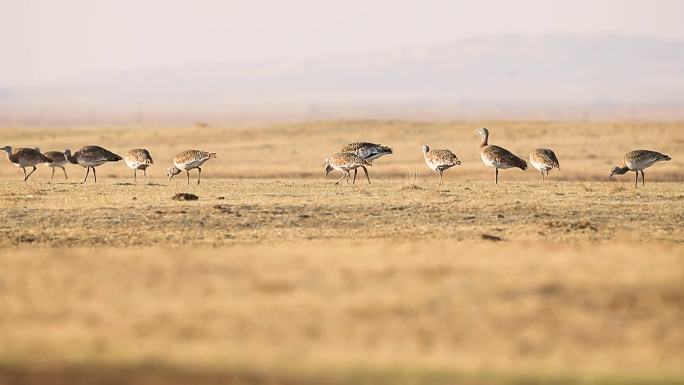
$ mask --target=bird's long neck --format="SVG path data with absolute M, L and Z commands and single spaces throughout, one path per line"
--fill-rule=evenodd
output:
M 618 168 L 620 169 L 616 172 L 616 174 L 621 175 L 626 174 L 629 170 L 630 169 L 626 166 L 624 165 L 620 165 L 622 166 Z
M 77 164 L 78 163 L 75 157 L 72 153 L 65 153 L 64 155 L 67 161 L 68 161 L 73 164 Z
M 3 148 L 2 151 L 6 152 L 6 153 L 8 160 L 12 161 L 12 149 L 10 148 Z
M 482 148 L 488 145 L 488 132 L 483 132 L 482 135 L 482 140 L 480 146 L 480 148 Z

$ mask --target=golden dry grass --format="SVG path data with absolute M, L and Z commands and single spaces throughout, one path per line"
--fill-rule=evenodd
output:
M 80 185 L 84 169 L 70 165 L 70 181 L 47 182 L 44 167 L 27 183 L 20 182 L 16 168 L 0 161 L 0 209 L 4 220 L 0 232 L 0 383 L 92 384 L 97 383 L 173 384 L 178 383 L 365 384 L 683 383 L 684 249 L 684 191 L 681 186 L 684 133 L 682 124 L 650 124 L 325 122 L 254 127 L 226 127 L 77 129 L 7 128 L 1 132 L 0 145 L 40 147 L 45 150 L 96 143 L 120 153 L 132 147 L 148 147 L 155 158 L 151 185 L 131 185 L 131 173 L 122 163 L 100 166 L 98 184 Z M 536 146 L 554 147 L 563 167 L 542 186 L 535 171 L 503 170 L 499 187 L 493 184 L 493 172 L 478 161 L 476 127 L 490 126 L 494 142 L 525 156 Z M 352 140 L 372 140 L 393 146 L 396 154 L 377 160 L 371 171 L 372 184 L 334 185 L 323 177 L 322 159 Z M 647 186 L 634 189 L 631 175 L 607 182 L 607 173 L 625 151 L 641 147 L 667 152 L 674 160 L 647 169 Z M 169 186 L 162 175 L 175 151 L 193 147 L 219 152 L 219 158 L 206 164 L 202 186 L 187 185 L 181 174 Z M 443 187 L 422 163 L 421 144 L 454 149 L 465 165 L 447 171 Z M 199 201 L 182 202 L 170 200 L 179 191 L 197 194 Z
M 649 244 L 550 246 L 518 242 L 503 248 L 496 245 L 441 242 L 402 244 L 307 243 L 298 247 L 238 247 L 226 249 L 69 249 L 5 251 L 0 254 L 1 309 L 0 318 L 0 379 L 61 379 L 64 384 L 72 374 L 82 383 L 127 376 L 128 383 L 445 383 L 461 380 L 465 383 L 651 383 L 655 381 L 682 382 L 684 335 L 680 322 L 684 314 L 684 247 Z
M 536 182 L 507 182 L 498 186 L 490 182 L 449 183 L 439 186 L 433 181 L 415 184 L 379 181 L 373 184 L 335 185 L 328 181 L 289 180 L 206 180 L 204 184 L 188 186 L 182 179 L 170 185 L 137 186 L 105 180 L 93 185 L 65 183 L 26 183 L 4 180 L 0 185 L 0 206 L 7 220 L 0 232 L 0 246 L 152 246 L 261 244 L 312 240 L 381 239 L 390 241 L 431 239 L 480 240 L 483 234 L 498 236 L 505 240 L 572 241 L 608 241 L 637 240 L 681 242 L 684 238 L 684 194 L 679 183 L 652 183 L 636 189 L 628 183 L 578 182 L 553 182 L 543 186 Z M 199 196 L 199 201 L 180 202 L 170 199 L 175 193 L 188 191 Z

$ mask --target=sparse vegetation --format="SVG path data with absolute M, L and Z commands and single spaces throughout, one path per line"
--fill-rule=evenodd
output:
M 4 221 L 0 231 L 0 383 L 273 384 L 370 384 L 683 383 L 684 309 L 684 194 L 681 189 L 684 130 L 676 124 L 452 123 L 365 122 L 328 122 L 247 128 L 226 128 L 198 125 L 192 129 L 117 128 L 112 131 L 66 129 L 56 136 L 46 129 L 4 129 L 0 143 L 60 149 L 94 143 L 122 152 L 137 146 L 148 147 L 156 162 L 148 171 L 153 183 L 132 185 L 130 171 L 123 163 L 99 167 L 97 184 L 82 185 L 81 167 L 68 171 L 73 180 L 48 182 L 50 171 L 46 166 L 24 183 L 11 165 L 0 160 L 0 208 Z M 541 144 L 554 149 L 564 169 L 551 174 L 543 187 L 537 172 L 502 171 L 499 186 L 478 158 L 476 126 L 496 126 L 498 140 L 523 157 Z M 395 154 L 378 159 L 371 171 L 372 184 L 332 185 L 334 179 L 323 179 L 322 160 L 348 141 L 368 139 L 391 145 Z M 625 151 L 638 147 L 660 149 L 674 160 L 650 169 L 646 186 L 635 188 L 630 177 L 607 182 L 607 173 Z M 199 185 L 182 180 L 167 184 L 164 172 L 174 153 L 187 148 L 201 148 L 219 153 Z M 424 165 L 420 148 L 423 140 L 453 149 L 464 163 L 446 175 L 443 186 Z M 185 192 L 200 198 L 195 201 L 169 199 Z M 613 132 L 627 132 L 617 143 Z M 662 134 L 655 144 L 652 130 Z

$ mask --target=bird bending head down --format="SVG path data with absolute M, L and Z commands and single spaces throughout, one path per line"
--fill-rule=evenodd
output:
M 625 174 L 629 171 L 628 167 L 617 167 L 617 166 L 613 168 L 609 176 L 610 177 L 612 177 L 614 175 L 621 175 Z
M 179 174 L 181 171 L 181 170 L 175 167 L 170 167 L 172 168 L 167 169 L 167 173 L 166 173 L 169 178 L 169 180 L 174 176 Z
M 328 176 L 329 173 L 333 171 L 333 167 L 330 164 L 330 159 L 328 158 L 326 158 L 324 162 L 325 170 L 325 176 Z

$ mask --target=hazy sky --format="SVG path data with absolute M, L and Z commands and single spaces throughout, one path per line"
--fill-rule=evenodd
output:
M 499 34 L 573 34 L 606 34 L 676 38 L 684 38 L 684 0 L 510 0 L 490 1 L 424 0 L 285 0 L 281 1 L 237 0 L 212 1 L 203 0 L 0 0 L 0 86 L 47 85 L 53 82 L 89 74 L 144 68 L 173 67 L 224 62 L 248 63 L 271 58 L 306 58 L 338 53 L 373 52 L 395 49 L 399 47 L 421 48 L 464 37 Z

